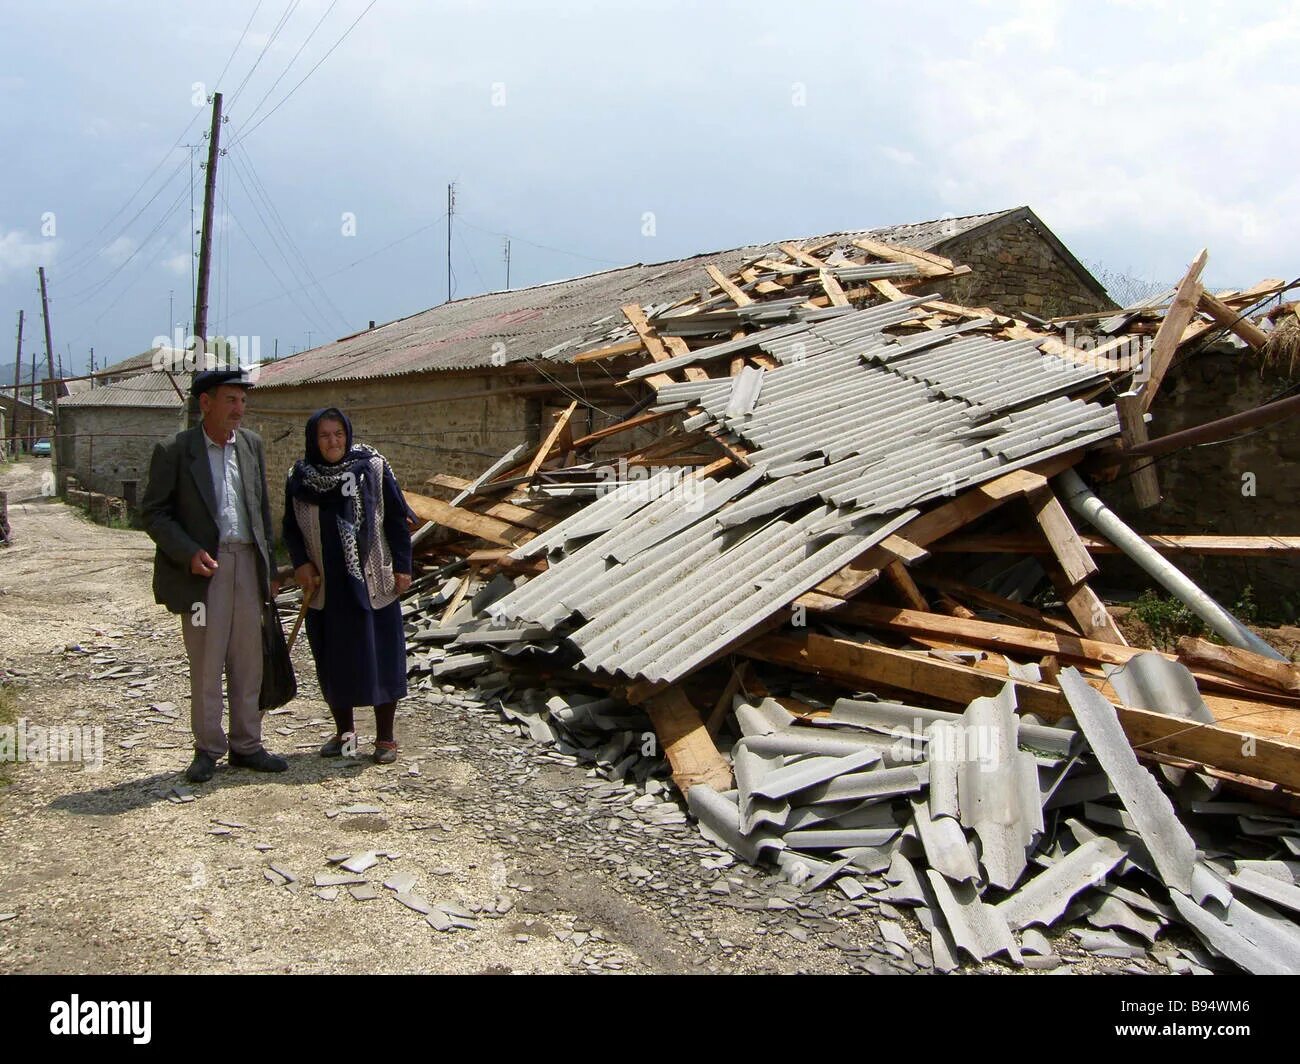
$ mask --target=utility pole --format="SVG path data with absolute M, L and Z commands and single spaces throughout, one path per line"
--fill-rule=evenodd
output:
M 208 306 L 209 276 L 211 261 L 211 233 L 213 218 L 222 108 L 222 94 L 218 92 L 213 95 L 205 184 L 202 230 L 200 244 L 193 333 L 196 339 L 195 366 L 196 371 L 206 368 Z M 188 403 L 187 424 L 191 428 L 198 420 L 197 402 L 192 396 Z
M 452 220 L 454 212 L 454 183 L 448 183 L 447 238 L 446 256 L 447 260 L 447 301 L 450 302 L 452 297 L 452 270 L 451 266 L 452 252 Z
M 44 266 L 38 268 L 47 358 L 47 376 L 51 378 L 52 390 L 53 444 L 52 453 L 55 477 L 56 494 L 62 494 L 58 491 L 59 479 L 63 471 L 62 452 L 58 406 L 59 380 L 55 378 L 50 323 L 49 319 L 46 280 Z
M 93 345 L 90 349 L 89 369 L 90 375 L 90 382 L 89 386 L 92 390 L 95 385 L 95 368 Z
M 504 240 L 504 256 L 506 280 L 505 289 L 510 290 L 510 267 L 511 247 L 510 240 L 507 236 Z
M 29 384 L 29 392 L 28 445 L 29 452 L 34 444 L 36 436 L 37 413 L 36 402 L 36 349 L 35 346 L 32 350 Z
M 15 369 L 14 388 L 13 423 L 10 427 L 13 444 L 13 455 L 17 457 L 19 446 L 19 415 L 21 400 L 20 390 L 21 385 L 22 346 L 24 322 L 24 311 L 20 309 L 18 319 L 17 349 Z

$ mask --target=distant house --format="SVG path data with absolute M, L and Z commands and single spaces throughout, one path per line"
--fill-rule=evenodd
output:
M 0 389 L 0 411 L 4 419 L 4 439 L 6 448 L 11 448 L 16 440 L 18 453 L 29 453 L 36 439 L 52 437 L 52 417 L 50 407 L 41 400 L 31 401 L 29 387 L 20 387 L 18 399 L 14 395 L 14 391 L 11 387 Z
M 707 264 L 729 273 L 762 256 L 783 256 L 776 244 L 751 246 L 654 264 L 640 264 L 518 290 L 494 292 L 453 301 L 263 366 L 246 421 L 267 440 L 272 496 L 278 502 L 286 472 L 303 447 L 302 426 L 313 410 L 333 404 L 350 412 L 358 437 L 386 453 L 404 483 L 417 487 L 434 472 L 474 476 L 514 444 L 538 441 L 553 413 L 579 398 L 583 399 L 572 427 L 576 436 L 603 427 L 627 413 L 640 396 L 617 384 L 630 363 L 619 358 L 575 364 L 573 354 L 627 341 L 632 331 L 620 308 L 630 303 L 663 306 L 713 286 Z M 934 252 L 972 265 L 972 272 L 928 289 L 946 298 L 1038 317 L 1114 307 L 1104 289 L 1028 208 L 806 239 L 847 244 L 860 237 Z M 619 452 L 653 438 L 658 426 L 616 439 Z
M 188 392 L 189 376 L 151 370 L 60 399 L 59 408 L 63 437 L 68 442 L 67 472 L 75 476 L 83 489 L 125 498 L 129 507 L 134 508 L 142 494 L 154 445 L 184 428 L 185 404 L 182 394 Z

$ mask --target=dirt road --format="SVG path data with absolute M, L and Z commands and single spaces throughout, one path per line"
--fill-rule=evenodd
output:
M 772 876 L 732 863 L 687 824 L 653 824 L 582 769 L 559 764 L 500 724 L 496 713 L 460 689 L 418 693 L 401 703 L 397 723 L 403 758 L 394 766 L 322 760 L 314 751 L 331 732 L 304 644 L 294 650 L 303 695 L 265 724 L 267 747 L 290 758 L 289 772 L 273 777 L 222 767 L 212 782 L 190 788 L 181 774 L 191 755 L 186 669 L 177 620 L 153 604 L 150 589 L 152 546 L 143 533 L 103 528 L 39 492 L 47 461 L 0 466 L 0 490 L 8 490 L 15 545 L 0 552 L 0 669 L 18 685 L 18 713 L 31 724 L 103 727 L 104 766 L 10 764 L 0 795 L 0 972 L 455 972 L 926 971 L 926 942 L 910 924 L 916 950 L 906 957 L 882 942 L 875 919 L 898 914 L 827 890 L 808 897 Z M 339 888 L 316 886 L 315 876 L 341 873 L 327 858 L 372 853 L 379 862 Z M 421 900 L 450 902 L 474 929 L 436 930 L 417 909 Z M 383 885 L 405 872 L 415 879 L 405 895 L 413 910 Z

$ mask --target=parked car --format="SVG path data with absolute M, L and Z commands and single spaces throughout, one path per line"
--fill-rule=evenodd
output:
M 33 446 L 32 451 L 33 456 L 51 456 L 51 441 L 47 438 L 39 438 Z

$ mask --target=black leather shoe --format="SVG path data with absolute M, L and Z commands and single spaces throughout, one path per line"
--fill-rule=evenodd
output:
M 215 759 L 205 752 L 201 751 L 196 751 L 194 758 L 185 773 L 186 780 L 193 783 L 201 783 L 211 780 L 217 763 Z
M 283 758 L 270 754 L 264 748 L 253 753 L 247 754 L 240 754 L 232 751 L 229 757 L 229 762 L 232 767 L 248 768 L 254 771 L 276 773 L 286 771 L 288 767 L 287 761 Z

